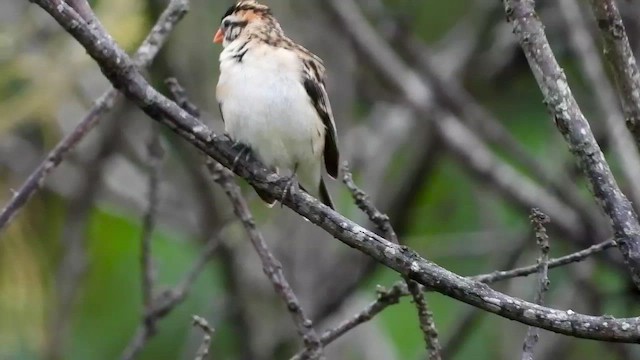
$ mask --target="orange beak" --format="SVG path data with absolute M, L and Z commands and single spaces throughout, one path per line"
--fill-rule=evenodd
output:
M 224 34 L 222 30 L 223 29 L 218 29 L 213 39 L 213 43 L 220 44 L 222 44 L 224 39 Z

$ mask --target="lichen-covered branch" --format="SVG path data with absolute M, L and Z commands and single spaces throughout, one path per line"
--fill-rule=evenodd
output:
M 604 43 L 604 54 L 609 63 L 616 82 L 619 97 L 622 103 L 627 126 L 634 136 L 637 145 L 640 146 L 640 73 L 619 12 L 614 0 L 589 0 L 593 12 Z
M 640 223 L 633 207 L 618 186 L 603 153 L 597 143 L 588 123 L 571 92 L 565 75 L 556 60 L 544 32 L 543 24 L 535 12 L 533 0 L 505 0 L 504 4 L 508 20 L 513 24 L 514 32 L 523 50 L 544 97 L 548 109 L 555 121 L 556 126 L 564 137 L 571 151 L 577 160 L 590 184 L 590 188 L 600 208 L 610 219 L 618 247 L 624 258 L 636 287 L 640 288 Z
M 618 342 L 640 342 L 640 318 L 617 319 L 612 317 L 591 316 L 541 306 L 495 291 L 486 285 L 457 275 L 421 257 L 412 250 L 392 243 L 374 234 L 320 203 L 317 199 L 301 191 L 284 198 L 284 205 L 308 219 L 342 242 L 370 256 L 380 263 L 421 284 L 440 293 L 484 310 L 525 324 L 576 337 Z M 109 80 L 154 120 L 161 122 L 190 143 L 229 169 L 238 152 L 228 138 L 216 135 L 203 124 L 150 86 L 128 56 L 106 35 L 90 24 L 86 24 L 74 10 L 66 5 L 46 0 L 32 0 L 46 11 L 77 40 L 97 62 Z M 236 173 L 254 186 L 274 196 L 281 195 L 288 184 L 286 179 L 269 171 L 257 161 L 240 159 L 235 169 Z

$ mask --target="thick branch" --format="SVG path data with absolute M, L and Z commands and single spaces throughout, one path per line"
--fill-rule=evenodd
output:
M 554 118 L 555 122 L 590 183 L 593 194 L 602 210 L 610 219 L 618 246 L 624 258 L 636 287 L 640 287 L 640 225 L 636 214 L 631 204 L 619 188 L 612 174 L 608 164 L 592 133 L 589 125 L 572 94 L 563 71 L 556 61 L 543 29 L 543 25 L 535 12 L 533 0 L 505 0 L 505 7 L 508 19 L 513 23 L 514 30 L 544 97 L 549 111 Z
M 622 103 L 627 126 L 634 136 L 637 145 L 640 146 L 640 75 L 621 17 L 614 0 L 589 0 L 604 42 L 604 53 L 610 65 L 615 78 L 619 97 Z
M 617 342 L 640 342 L 640 318 L 617 319 L 610 317 L 596 317 L 542 307 L 498 292 L 485 285 L 462 277 L 444 269 L 422 258 L 410 249 L 390 243 L 332 210 L 301 190 L 284 199 L 284 204 L 344 243 L 367 254 L 386 266 L 436 291 L 476 307 L 525 324 L 536 326 L 555 332 L 578 337 Z M 71 8 L 45 0 L 32 0 L 50 14 L 72 35 L 78 40 L 101 67 L 106 76 L 146 113 L 153 119 L 163 123 L 187 141 L 229 169 L 238 151 L 232 148 L 232 141 L 222 136 L 216 136 L 203 124 L 151 87 L 137 70 L 129 57 L 105 34 L 99 32 L 96 28 L 82 22 L 81 18 Z M 236 173 L 252 185 L 275 197 L 280 196 L 288 184 L 287 180 L 266 170 L 259 162 L 240 159 L 235 168 Z

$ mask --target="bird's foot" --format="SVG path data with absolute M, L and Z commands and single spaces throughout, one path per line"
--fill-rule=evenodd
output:
M 238 153 L 233 160 L 231 170 L 235 173 L 237 169 L 238 164 L 243 157 L 245 161 L 249 161 L 252 155 L 252 149 L 248 146 L 242 143 L 238 142 L 234 142 L 234 143 L 231 148 L 238 149 Z
M 286 181 L 286 184 L 282 193 L 282 196 L 280 200 L 281 206 L 282 207 L 283 207 L 283 203 L 287 196 L 292 196 L 299 189 L 299 185 L 294 172 L 290 175 L 285 177 Z

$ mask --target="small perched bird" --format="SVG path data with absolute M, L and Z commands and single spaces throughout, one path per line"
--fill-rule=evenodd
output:
M 335 179 L 338 175 L 339 159 L 336 128 L 325 85 L 325 69 L 320 58 L 287 37 L 269 7 L 253 1 L 242 0 L 229 8 L 222 18 L 220 27 L 216 33 L 213 42 L 224 46 L 220 56 L 220 75 L 216 90 L 217 99 L 227 134 L 238 143 L 248 146 L 264 163 L 274 171 L 289 170 L 291 186 L 295 175 L 302 189 L 317 197 L 327 206 L 335 208 L 322 177 L 322 166 L 323 160 L 328 174 Z M 277 200 L 257 189 L 258 196 L 271 206 Z

